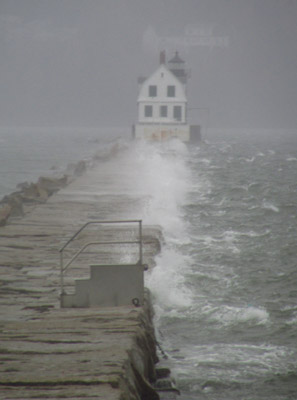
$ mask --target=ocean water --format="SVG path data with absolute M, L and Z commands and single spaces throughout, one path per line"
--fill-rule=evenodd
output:
M 159 144 L 133 143 L 124 146 L 128 163 L 121 165 L 123 158 L 114 158 L 115 166 L 125 168 L 129 183 L 129 194 L 143 198 L 140 218 L 147 224 L 159 224 L 163 229 L 164 241 L 154 269 L 146 275 L 146 284 L 151 290 L 154 302 L 156 331 L 158 339 L 167 358 L 160 362 L 170 367 L 181 393 L 180 400 L 208 399 L 213 400 L 292 400 L 297 398 L 297 131 L 212 131 L 201 144 L 190 147 L 178 141 Z M 107 138 L 96 132 L 55 132 L 49 141 L 49 132 L 27 134 L 25 144 L 21 132 L 8 136 L 0 135 L 0 194 L 11 191 L 16 184 L 52 171 L 51 167 L 61 172 L 67 163 L 90 157 L 96 151 L 105 151 L 107 143 L 111 143 L 119 135 L 119 131 L 109 132 Z M 122 135 L 121 143 L 127 139 Z
M 36 182 L 40 176 L 47 176 L 60 175 L 64 173 L 68 165 L 76 163 L 81 160 L 91 160 L 92 156 L 97 152 L 103 152 L 108 149 L 109 145 L 119 137 L 125 136 L 127 129 L 119 128 L 82 128 L 38 127 L 0 127 L 0 199 L 5 195 L 17 190 L 16 186 L 21 183 L 26 182 Z
M 174 226 L 165 232 L 166 244 L 158 259 L 157 267 L 149 278 L 149 285 L 155 296 L 156 322 L 160 342 L 168 357 L 170 367 L 182 392 L 181 399 L 244 400 L 264 399 L 285 400 L 297 398 L 297 169 L 297 132 L 240 132 L 232 131 L 221 135 L 217 132 L 199 146 L 185 149 L 175 149 L 174 162 L 168 152 L 165 157 L 171 158 L 169 200 L 175 198 L 174 219 Z

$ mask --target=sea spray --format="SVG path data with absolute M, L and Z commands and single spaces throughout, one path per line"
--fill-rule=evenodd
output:
M 261 134 L 241 135 L 239 131 L 230 138 L 219 136 L 192 149 L 177 141 L 166 143 L 148 143 L 126 142 L 115 156 L 108 160 L 108 174 L 104 169 L 104 162 L 100 170 L 106 185 L 92 188 L 93 199 L 100 201 L 109 193 L 117 193 L 119 209 L 106 209 L 116 217 L 143 219 L 144 224 L 161 225 L 164 238 L 161 251 L 156 260 L 156 267 L 146 273 L 146 285 L 152 290 L 155 310 L 155 324 L 158 338 L 168 357 L 169 366 L 176 377 L 182 400 L 205 398 L 212 400 L 255 399 L 272 400 L 294 399 L 297 392 L 296 349 L 296 294 L 297 276 L 296 272 L 297 172 L 296 167 L 297 135 L 286 137 L 284 132 L 277 136 L 272 136 L 268 146 Z M 36 174 L 40 175 L 40 163 L 36 162 Z M 68 146 L 75 146 L 74 141 L 67 141 Z
M 206 397 L 211 400 L 255 398 L 279 400 L 290 398 L 290 393 L 296 393 L 296 343 L 294 339 L 296 335 L 296 249 L 293 245 L 292 234 L 296 232 L 296 208 L 288 205 L 296 204 L 296 169 L 291 167 L 297 143 L 280 143 L 271 141 L 268 149 L 260 137 L 242 138 L 238 137 L 229 142 L 222 139 L 180 152 L 178 146 L 173 151 L 166 144 L 152 145 L 150 154 L 147 149 L 141 154 L 151 174 L 150 187 L 145 217 L 147 223 L 157 223 L 162 226 L 165 242 L 155 268 L 147 277 L 146 283 L 154 294 L 155 320 L 158 337 L 168 357 L 167 361 L 182 393 L 180 398 L 186 400 Z M 162 192 L 164 178 L 168 184 L 166 194 Z M 163 206 L 165 202 L 173 201 L 167 208 Z M 150 164 L 146 157 L 155 161 Z
M 184 283 L 185 270 L 187 266 L 186 258 L 180 250 L 181 246 L 188 244 L 190 239 L 187 230 L 187 225 L 182 208 L 191 187 L 191 177 L 190 170 L 187 164 L 188 156 L 188 148 L 177 139 L 166 143 L 136 143 L 131 151 L 133 155 L 135 164 L 134 181 L 134 191 L 142 195 L 144 199 L 143 214 L 143 223 L 150 225 L 159 225 L 162 229 L 164 241 L 161 253 L 156 259 L 156 265 L 146 278 L 146 284 L 150 289 L 154 297 L 157 319 L 166 309 L 190 307 L 191 302 L 191 293 Z

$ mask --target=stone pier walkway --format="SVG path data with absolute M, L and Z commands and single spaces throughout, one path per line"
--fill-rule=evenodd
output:
M 154 378 L 155 348 L 150 305 L 137 308 L 133 306 L 112 308 L 60 309 L 59 300 L 59 249 L 86 221 L 99 220 L 141 219 L 142 199 L 129 193 L 130 180 L 125 167 L 129 164 L 129 157 L 123 153 L 117 155 L 117 165 L 123 165 L 123 169 L 116 169 L 114 160 L 102 161 L 48 199 L 46 203 L 38 205 L 23 217 L 11 219 L 7 225 L 0 228 L 0 314 L 0 399 L 61 399 L 124 399 L 159 398 L 148 382 Z M 100 250 L 93 250 L 79 258 L 66 277 L 66 289 L 72 291 L 74 278 L 88 276 L 88 264 L 124 260 L 132 262 L 137 255 L 138 248 L 124 248 L 111 246 Z M 154 256 L 158 251 L 160 233 L 158 227 L 144 227 L 144 262 L 152 265 Z M 70 257 L 83 244 L 106 235 L 113 235 L 114 231 L 107 226 L 103 228 L 93 227 L 83 232 L 73 243 L 66 256 Z M 116 229 L 118 235 L 127 235 L 126 227 Z M 134 235 L 130 227 L 127 234 Z

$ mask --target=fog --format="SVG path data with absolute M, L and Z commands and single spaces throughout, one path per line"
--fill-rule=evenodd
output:
M 297 128 L 297 0 L 82 0 L 0 0 L 0 126 L 80 126 L 131 125 L 136 118 L 137 79 L 139 75 L 149 76 L 158 65 L 159 51 L 165 49 L 168 58 L 178 49 L 192 73 L 188 89 L 189 106 L 196 117 L 207 109 L 211 128 Z

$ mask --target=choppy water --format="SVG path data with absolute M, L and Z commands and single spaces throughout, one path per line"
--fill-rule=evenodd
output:
M 156 296 L 159 334 L 182 393 L 181 399 L 263 399 L 284 400 L 297 398 L 297 164 L 297 134 L 280 132 L 279 136 L 259 135 L 230 135 L 224 139 L 213 137 L 209 142 L 177 156 L 175 170 L 179 162 L 188 172 L 186 194 L 179 204 L 180 231 L 175 232 L 176 237 L 168 240 L 168 247 L 159 258 L 159 263 L 150 280 L 151 287 Z
M 129 194 L 142 197 L 141 218 L 148 224 L 159 224 L 163 227 L 165 242 L 161 253 L 157 258 L 157 265 L 145 281 L 154 295 L 155 319 L 158 337 L 168 357 L 166 363 L 171 369 L 182 392 L 181 399 L 237 400 L 244 399 L 288 400 L 297 398 L 297 180 L 297 132 L 239 132 L 213 133 L 202 145 L 190 148 L 177 141 L 159 145 L 131 144 L 127 152 L 129 168 L 123 164 L 117 166 L 126 168 L 129 175 Z M 40 175 L 41 161 L 31 154 L 40 154 L 40 146 L 32 153 L 28 141 L 28 151 L 23 168 L 20 156 L 14 169 L 7 168 L 15 155 L 9 157 L 8 150 L 3 158 L 3 147 L 0 147 L 1 178 L 2 190 L 11 185 L 13 180 L 22 181 L 21 175 L 27 173 Z M 65 147 L 69 147 L 69 159 L 73 161 L 94 151 L 94 142 L 85 140 L 80 136 L 65 136 L 60 143 L 61 149 L 47 147 L 48 161 L 44 169 L 56 164 L 60 165 L 65 158 Z M 123 157 L 113 162 L 122 163 Z

